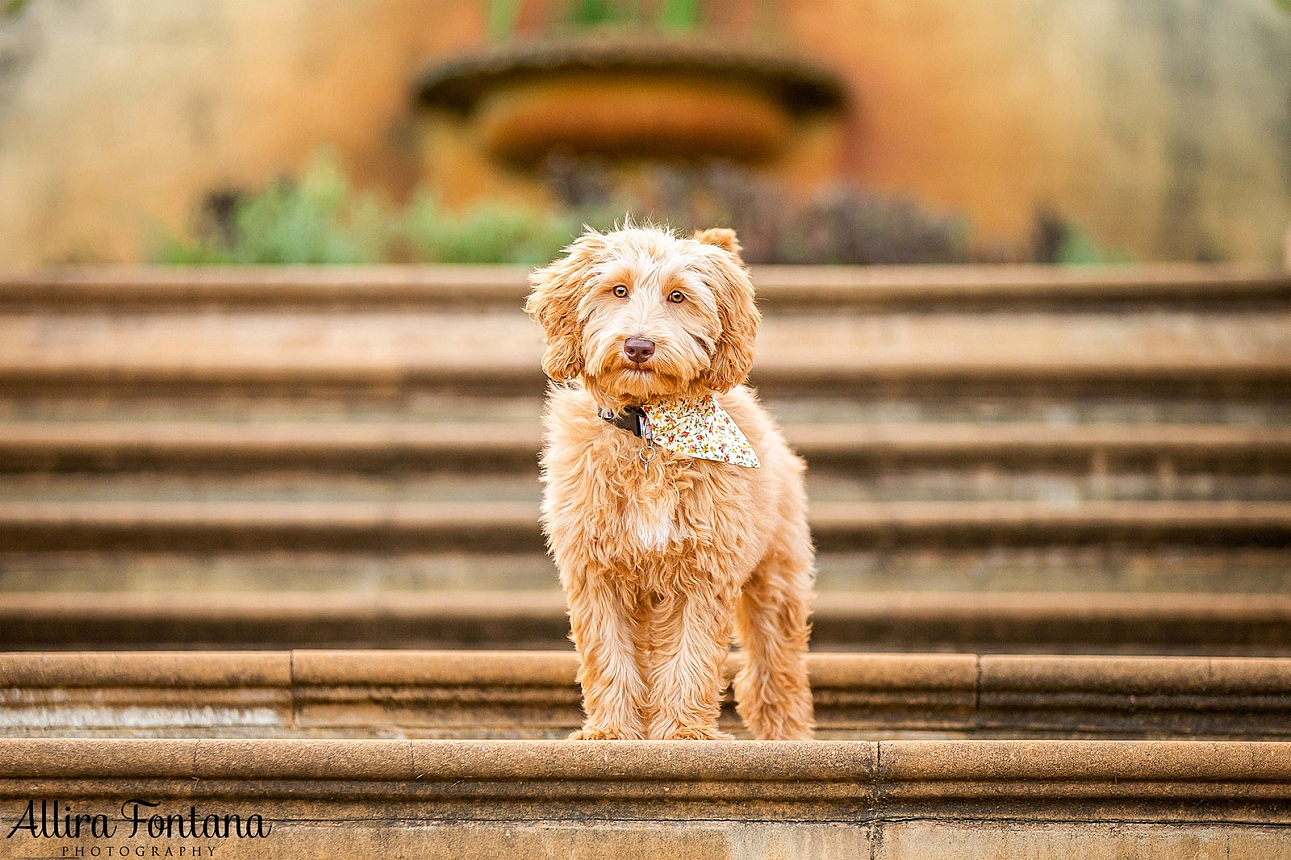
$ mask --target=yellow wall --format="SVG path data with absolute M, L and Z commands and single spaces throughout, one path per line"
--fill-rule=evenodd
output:
M 847 171 L 858 180 L 970 213 L 979 236 L 1021 241 L 1030 232 L 1035 207 L 1047 203 L 1079 222 L 1107 245 L 1125 247 L 1143 258 L 1188 258 L 1211 252 L 1242 260 L 1278 260 L 1291 215 L 1291 17 L 1262 0 L 786 0 L 785 43 L 843 73 L 856 97 L 847 138 Z M 0 263 L 140 258 L 152 223 L 182 231 L 198 201 L 211 189 L 256 186 L 299 168 L 319 145 L 334 144 L 358 182 L 394 195 L 407 193 L 418 172 L 410 83 L 428 59 L 480 42 L 484 15 L 475 0 L 79 0 L 31 0 L 23 13 L 0 21 Z

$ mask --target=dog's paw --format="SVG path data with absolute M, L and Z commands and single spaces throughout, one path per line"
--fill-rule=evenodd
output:
M 674 726 L 660 732 L 657 737 L 664 740 L 708 740 L 725 741 L 734 740 L 734 736 L 728 733 L 720 731 L 712 727 Z
M 570 734 L 568 739 L 577 741 L 622 740 L 639 739 L 639 735 L 634 735 L 624 731 L 603 727 L 585 727 Z

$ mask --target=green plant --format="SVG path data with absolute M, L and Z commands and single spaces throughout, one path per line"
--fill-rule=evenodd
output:
M 324 152 L 314 156 L 299 180 L 280 180 L 260 192 L 244 196 L 226 195 L 232 205 L 222 208 L 208 205 L 202 239 L 192 245 L 173 238 L 165 239 L 156 256 L 161 262 L 182 263 L 302 264 L 370 263 L 386 258 L 389 248 L 388 215 L 372 196 L 355 195 L 331 153 Z
M 154 261 L 171 264 L 325 264 L 406 261 L 434 263 L 509 263 L 534 265 L 548 262 L 582 230 L 582 222 L 571 212 L 554 213 L 499 203 L 486 203 L 455 213 L 444 209 L 433 196 L 419 192 L 405 209 L 394 212 L 367 195 L 356 194 L 331 154 L 324 152 L 314 157 L 300 179 L 283 179 L 255 193 L 216 192 L 209 195 L 199 216 L 198 241 L 188 242 L 165 234 L 155 245 Z
M 1112 261 L 1112 255 L 1102 248 L 1090 234 L 1078 228 L 1072 227 L 1066 233 L 1058 248 L 1056 262 L 1063 265 L 1096 265 Z
M 732 164 L 642 166 L 627 172 L 600 158 L 552 157 L 541 166 L 557 208 L 545 210 L 491 201 L 453 212 L 424 190 L 401 210 L 381 205 L 373 197 L 356 193 L 330 154 L 316 155 L 300 179 L 278 181 L 257 192 L 215 192 L 206 197 L 195 243 L 168 238 L 156 244 L 155 261 L 177 264 L 354 263 L 378 262 L 543 264 L 554 258 L 587 225 L 603 231 L 628 218 L 687 231 L 701 227 L 726 226 L 736 228 L 749 263 L 800 263 L 893 264 L 970 262 L 975 258 L 965 220 L 953 214 L 930 210 L 912 200 L 884 197 L 862 188 L 838 186 L 821 190 L 809 199 L 795 203 L 782 185 Z M 1120 260 L 1056 213 L 1041 211 L 1033 259 L 1072 264 Z
M 674 31 L 693 32 L 701 26 L 704 0 L 566 0 L 565 4 L 556 4 L 546 7 L 549 27 L 564 23 L 576 30 L 619 25 L 645 25 Z M 508 38 L 516 32 L 526 0 L 490 0 L 487 9 L 488 31 L 494 40 Z
M 1037 210 L 1030 257 L 1036 262 L 1069 265 L 1095 265 L 1132 262 L 1133 256 L 1122 250 L 1110 249 L 1103 245 L 1090 233 L 1060 214 L 1050 206 L 1046 205 Z
M 698 0 L 663 0 L 658 17 L 658 24 L 662 27 L 679 30 L 688 31 L 696 29 L 700 22 L 700 12 Z
M 630 8 L 628 4 L 614 0 L 573 0 L 570 4 L 570 15 L 569 20 L 572 25 L 585 27 L 605 24 L 632 23 L 636 17 L 637 9 Z
M 488 31 L 491 37 L 497 39 L 509 36 L 515 31 L 524 2 L 524 0 L 490 0 L 488 12 Z
M 488 203 L 455 214 L 445 211 L 433 196 L 420 192 L 396 223 L 395 231 L 406 242 L 411 258 L 419 262 L 456 263 L 509 263 L 535 265 L 549 262 L 579 231 L 579 224 L 566 216 L 549 214 L 527 208 Z

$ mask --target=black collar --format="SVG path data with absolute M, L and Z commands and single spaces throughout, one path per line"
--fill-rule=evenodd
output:
M 628 406 L 615 413 L 600 407 L 597 410 L 598 417 L 618 428 L 633 433 L 636 437 L 645 438 L 649 432 L 649 421 L 643 409 L 639 406 Z

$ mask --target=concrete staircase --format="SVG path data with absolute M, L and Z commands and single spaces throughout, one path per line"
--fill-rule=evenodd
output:
M 114 838 L 44 836 L 21 827 L 0 843 L 0 857 L 105 856 L 107 848 L 210 848 L 235 857 L 353 856 L 1002 857 L 1138 856 L 1291 857 L 1291 276 L 1225 268 L 1011 269 L 756 269 L 765 318 L 754 382 L 807 460 L 820 574 L 811 670 L 823 740 L 810 744 L 566 744 L 557 741 L 580 717 L 561 597 L 536 526 L 540 332 L 520 313 L 525 273 L 514 269 L 86 270 L 0 276 L 0 652 L 0 838 L 30 807 L 34 829 L 55 799 L 121 827 Z M 135 796 L 160 804 L 148 814 L 264 816 L 268 838 L 126 834 L 122 803 Z
M 521 313 L 524 271 L 474 267 L 457 269 L 77 270 L 0 281 L 0 647 L 512 647 L 565 647 L 562 608 L 536 525 L 540 333 Z M 1197 266 L 1110 270 L 1001 269 L 766 269 L 755 272 L 766 316 L 754 382 L 809 461 L 813 527 L 821 550 L 816 648 L 1281 654 L 1291 642 L 1291 277 Z

